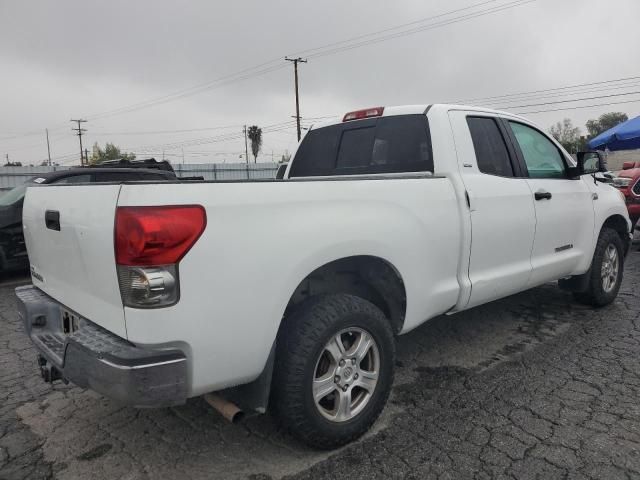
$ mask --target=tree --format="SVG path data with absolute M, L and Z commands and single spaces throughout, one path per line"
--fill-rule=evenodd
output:
M 591 119 L 586 122 L 586 127 L 588 131 L 588 135 L 590 139 L 609 129 L 614 127 L 619 124 L 628 120 L 627 114 L 620 112 L 610 112 L 601 115 L 598 119 Z
M 121 152 L 120 148 L 111 143 L 106 143 L 104 150 L 101 149 L 97 142 L 93 146 L 91 155 L 89 159 L 89 164 L 99 164 L 108 160 L 128 160 L 130 161 L 135 159 L 135 154 L 131 153 L 125 153 Z
M 254 125 L 255 126 L 250 126 L 248 130 L 247 135 L 251 142 L 251 150 L 254 157 L 254 163 L 258 162 L 257 161 L 257 156 L 261 149 L 262 143 L 262 131 L 259 127 Z
M 580 129 L 573 126 L 571 119 L 565 118 L 562 122 L 558 122 L 549 129 L 549 133 L 570 153 L 574 153 L 581 149 Z

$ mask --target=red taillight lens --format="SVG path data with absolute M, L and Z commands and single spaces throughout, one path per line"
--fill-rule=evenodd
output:
M 351 112 L 346 114 L 343 118 L 343 122 L 373 117 L 383 116 L 382 115 L 384 111 L 384 107 L 375 107 Z
M 198 205 L 178 206 L 118 207 L 116 212 L 115 233 L 115 249 L 116 263 L 120 265 L 133 266 L 147 266 L 175 264 L 190 250 L 205 229 L 206 223 L 206 214 L 204 208 Z

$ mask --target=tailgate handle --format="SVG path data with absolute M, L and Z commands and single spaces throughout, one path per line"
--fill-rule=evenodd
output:
M 47 228 L 51 230 L 60 231 L 60 215 L 59 211 L 53 210 L 47 210 L 45 213 L 45 223 Z

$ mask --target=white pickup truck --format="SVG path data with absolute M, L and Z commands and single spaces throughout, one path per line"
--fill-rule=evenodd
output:
M 600 176 L 598 154 L 580 154 L 576 163 L 556 141 L 526 119 L 503 112 L 453 105 L 366 108 L 308 130 L 282 180 L 254 181 L 45 186 L 29 188 L 24 206 L 23 220 L 33 285 L 16 289 L 20 314 L 38 351 L 41 371 L 46 380 L 63 379 L 137 407 L 177 405 L 211 391 L 224 401 L 263 412 L 269 403 L 292 433 L 312 445 L 329 449 L 363 435 L 382 411 L 392 386 L 395 354 L 394 336 L 411 330 L 437 315 L 454 313 L 552 281 L 574 293 L 576 300 L 598 307 L 614 301 L 622 280 L 624 259 L 630 245 L 630 223 L 622 196 Z

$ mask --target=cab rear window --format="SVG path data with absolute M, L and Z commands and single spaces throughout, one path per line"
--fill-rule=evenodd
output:
M 419 172 L 433 172 L 432 147 L 426 115 L 402 115 L 347 122 L 313 130 L 306 135 L 297 152 L 292 165 L 290 177 L 346 175 L 384 173 Z

